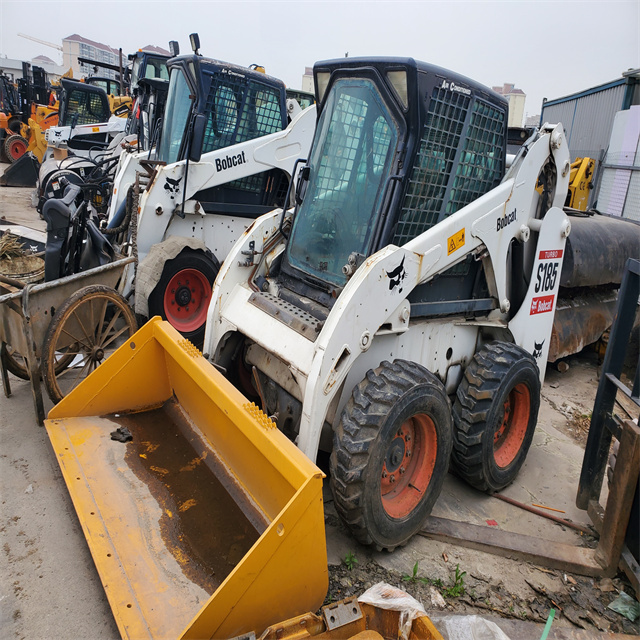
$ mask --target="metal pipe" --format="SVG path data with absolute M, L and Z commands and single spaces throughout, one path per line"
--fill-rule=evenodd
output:
M 493 496 L 515 506 L 516 506 L 532 513 L 549 519 L 557 523 L 571 528 L 591 536 L 594 536 L 594 532 L 585 526 L 575 524 L 571 522 L 527 505 L 500 494 L 495 493 Z

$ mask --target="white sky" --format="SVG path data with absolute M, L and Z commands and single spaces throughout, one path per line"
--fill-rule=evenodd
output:
M 529 115 L 539 114 L 543 97 L 553 99 L 619 78 L 624 70 L 640 68 L 640 0 L 501 0 L 422 0 L 389 2 L 385 0 L 280 0 L 247 1 L 181 0 L 166 2 L 159 0 L 0 0 L 0 55 L 28 61 L 41 53 L 61 64 L 61 52 L 17 36 L 20 32 L 58 45 L 65 36 L 75 33 L 130 53 L 150 43 L 168 49 L 168 40 L 179 40 L 182 54 L 190 51 L 188 34 L 198 31 L 203 55 L 247 66 L 252 63 L 263 64 L 269 74 L 281 78 L 289 87 L 300 88 L 303 70 L 316 61 L 335 57 L 384 55 L 409 56 L 453 70 L 490 86 L 513 83 L 527 94 L 525 112 Z

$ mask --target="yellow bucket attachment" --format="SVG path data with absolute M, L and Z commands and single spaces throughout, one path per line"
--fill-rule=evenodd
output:
M 255 405 L 249 403 L 199 352 L 167 323 L 155 317 L 51 410 L 45 425 L 115 617 L 123 638 L 229 638 L 251 631 L 262 633 L 270 624 L 319 608 L 327 591 L 328 580 L 322 494 L 322 472 L 295 447 Z
M 403 620 L 400 611 L 385 609 L 379 606 L 360 602 L 354 597 L 334 603 L 323 608 L 320 616 L 308 613 L 271 626 L 259 636 L 257 640 L 397 640 L 404 637 L 408 640 L 444 640 L 427 615 L 419 616 L 407 623 L 408 629 L 402 629 Z

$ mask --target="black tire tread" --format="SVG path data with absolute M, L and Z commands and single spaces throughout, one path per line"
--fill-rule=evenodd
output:
M 394 402 L 394 396 L 387 391 L 390 387 L 401 393 L 408 391 L 418 384 L 428 384 L 447 398 L 441 383 L 434 375 L 422 366 L 412 362 L 397 360 L 392 363 L 384 361 L 376 371 L 370 369 L 363 380 L 354 389 L 334 434 L 334 447 L 331 455 L 332 463 L 331 483 L 336 509 L 356 540 L 365 545 L 372 545 L 374 541 L 368 530 L 363 506 L 364 476 L 370 456 L 372 444 L 378 434 L 379 428 Z M 395 547 L 385 546 L 390 551 Z
M 534 365 L 537 372 L 537 364 L 529 353 L 517 345 L 505 342 L 492 342 L 485 345 L 476 353 L 466 369 L 458 388 L 453 408 L 454 427 L 453 436 L 452 467 L 454 472 L 478 490 L 492 492 L 498 489 L 486 475 L 482 442 L 483 436 L 487 427 L 487 419 L 493 404 L 493 399 L 514 365 L 526 360 Z

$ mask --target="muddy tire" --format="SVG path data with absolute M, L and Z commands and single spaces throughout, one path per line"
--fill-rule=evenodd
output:
M 495 342 L 486 345 L 473 357 L 458 388 L 453 410 L 454 423 L 452 463 L 452 470 L 475 488 L 490 493 L 499 491 L 513 481 L 523 464 L 532 441 L 536 425 L 540 401 L 540 383 L 538 366 L 532 356 L 518 345 L 502 342 Z
M 48 394 L 54 404 L 58 402 L 82 381 L 122 344 L 137 331 L 137 325 L 134 314 L 125 299 L 112 288 L 102 285 L 90 285 L 76 292 L 57 309 L 46 332 L 43 346 L 41 367 L 44 381 Z
M 4 153 L 9 163 L 13 163 L 25 154 L 28 147 L 28 141 L 20 135 L 14 134 L 6 138 L 3 145 Z
M 334 433 L 334 444 L 331 456 L 331 486 L 337 511 L 352 534 L 360 543 L 390 550 L 407 542 L 422 526 L 440 492 L 448 468 L 452 442 L 452 421 L 450 404 L 442 383 L 423 366 L 397 359 L 393 364 L 385 361 L 375 370 L 369 370 L 364 380 L 355 387 Z
M 149 298 L 149 317 L 159 315 L 199 348 L 203 345 L 208 307 L 210 303 L 213 283 L 220 267 L 212 255 L 208 256 L 200 251 L 185 249 L 175 258 L 166 262 L 160 279 Z

